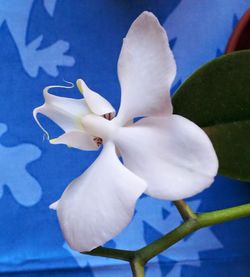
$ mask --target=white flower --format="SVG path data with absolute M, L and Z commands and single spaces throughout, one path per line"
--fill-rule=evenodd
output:
M 83 95 L 84 99 L 73 99 L 51 95 L 48 91 L 49 87 L 44 89 L 45 105 L 34 109 L 34 116 L 38 123 L 37 114 L 42 113 L 51 119 L 66 132 L 56 139 L 50 140 L 54 144 L 61 143 L 84 150 L 96 150 L 103 143 L 103 150 L 94 163 L 68 186 L 59 200 L 51 206 L 56 209 L 61 227 L 66 240 L 73 249 L 80 251 L 89 251 L 103 244 L 118 234 L 130 221 L 133 215 L 136 202 L 142 193 L 161 199 L 176 200 L 192 196 L 200 192 L 211 185 L 217 172 L 218 162 L 214 149 L 208 137 L 197 125 L 186 119 L 173 113 L 169 91 L 176 74 L 176 65 L 168 43 L 166 33 L 152 13 L 144 12 L 134 21 L 124 41 L 118 63 L 118 73 L 121 89 L 121 104 L 117 117 L 112 105 L 95 92 L 89 89 L 83 80 L 77 80 L 77 86 Z M 145 117 L 134 123 L 133 118 Z M 118 154 L 122 157 L 124 165 L 119 161 Z

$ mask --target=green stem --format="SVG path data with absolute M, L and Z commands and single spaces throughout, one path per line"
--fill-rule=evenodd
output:
M 184 221 L 186 221 L 190 219 L 195 219 L 197 216 L 192 210 L 190 206 L 186 204 L 186 202 L 182 200 L 178 200 L 173 202 L 181 215 Z
M 145 263 L 157 255 L 164 251 L 177 242 L 193 232 L 201 228 L 228 221 L 237 219 L 243 217 L 250 216 L 250 204 L 243 205 L 231 208 L 200 214 L 194 219 L 190 219 L 186 221 L 178 227 L 172 231 L 161 238 L 153 242 L 145 247 L 141 249 L 136 251 L 136 255 L 138 255 Z
M 244 217 L 250 216 L 250 203 L 246 204 L 233 207 L 215 211 L 211 212 L 203 213 L 198 216 L 199 220 L 199 224 L 203 227 L 209 226 L 229 221 L 237 219 Z
M 185 222 L 175 229 L 161 238 L 144 247 L 139 250 L 137 250 L 137 255 L 146 263 L 152 258 L 164 251 L 177 242 L 197 229 L 197 221 L 195 220 L 190 220 Z
M 250 216 L 250 203 L 230 208 L 199 214 L 194 214 L 190 207 L 183 201 L 179 200 L 180 201 L 175 201 L 175 205 L 184 219 L 184 223 L 172 231 L 161 238 L 142 248 L 136 251 L 130 251 L 124 250 L 99 247 L 95 249 L 90 252 L 81 253 L 96 256 L 100 256 L 123 260 L 129 262 L 133 273 L 134 277 L 144 277 L 144 266 L 148 261 L 154 257 L 167 249 L 171 246 L 196 230 L 205 227 L 228 221 L 237 219 L 243 217 Z
M 136 257 L 136 253 L 135 251 L 131 251 L 116 249 L 107 248 L 103 247 L 99 247 L 89 252 L 82 252 L 82 254 L 85 254 L 95 256 L 100 256 L 112 258 L 127 261 L 130 263 L 131 268 L 134 277 L 144 277 L 144 263 L 139 259 L 141 258 Z
M 133 274 L 133 277 L 144 277 L 144 264 L 140 259 L 136 258 L 130 262 L 131 269 Z
M 135 251 L 131 251 L 125 250 L 116 249 L 101 247 L 99 247 L 89 252 L 83 252 L 80 254 L 85 254 L 93 256 L 99 256 L 111 258 L 127 261 L 132 261 L 135 257 Z

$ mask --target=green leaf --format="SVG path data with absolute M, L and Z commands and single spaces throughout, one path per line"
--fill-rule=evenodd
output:
M 250 50 L 245 50 L 225 55 L 210 62 L 199 69 L 188 79 L 182 85 L 173 96 L 174 113 L 181 115 L 191 120 L 204 129 L 212 141 L 219 159 L 219 174 L 246 181 L 250 181 Z

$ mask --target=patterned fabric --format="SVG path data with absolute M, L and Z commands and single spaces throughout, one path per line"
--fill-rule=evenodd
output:
M 81 255 L 69 249 L 61 234 L 55 212 L 48 209 L 49 204 L 57 200 L 68 183 L 83 172 L 96 158 L 97 152 L 83 152 L 60 145 L 52 146 L 46 141 L 32 117 L 32 110 L 43 103 L 42 88 L 50 84 L 63 84 L 63 80 L 74 82 L 77 78 L 84 78 L 91 88 L 99 92 L 118 109 L 120 96 L 116 70 L 116 65 L 122 41 L 131 23 L 143 10 L 153 11 L 168 32 L 178 67 L 178 72 L 173 91 L 200 65 L 222 54 L 234 25 L 250 4 L 250 0 L 202 0 L 137 1 L 111 0 L 102 1 L 96 0 L 75 1 L 39 0 L 12 0 L 0 1 L 0 76 L 1 82 L 0 113 L 0 215 L 2 224 L 0 231 L 0 276 L 81 276 L 94 277 L 131 276 L 130 268 L 126 263 L 110 259 Z M 250 219 L 243 219 L 198 231 L 152 260 L 147 267 L 147 276 L 173 277 L 186 276 L 204 276 L 219 275 L 237 277 L 250 276 L 250 248 L 249 233 Z M 133 221 L 126 230 L 106 245 L 114 247 L 132 249 L 140 247 L 158 238 L 181 222 L 180 217 L 171 203 L 143 197 L 139 200 Z M 207 211 L 249 202 L 250 185 L 218 177 L 214 185 L 208 190 L 189 200 L 189 204 L 197 211 Z M 43 123 L 47 126 L 54 136 L 60 132 L 50 121 L 43 119 Z M 81 97 L 76 90 L 58 92 L 69 96 Z

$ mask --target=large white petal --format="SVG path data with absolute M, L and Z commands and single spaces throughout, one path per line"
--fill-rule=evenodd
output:
M 192 122 L 178 115 L 174 115 L 167 117 L 151 117 L 142 119 L 130 127 L 122 127 L 116 138 L 116 142 L 123 159 L 125 166 L 146 181 L 148 186 L 146 193 L 159 199 L 176 200 L 192 196 L 200 192 L 211 185 L 218 170 L 218 161 L 213 147 L 205 132 Z
M 115 110 L 109 102 L 99 94 L 90 89 L 82 79 L 78 79 L 77 82 L 77 86 L 80 91 L 83 95 L 85 100 L 89 107 L 92 112 L 98 115 L 112 114 L 112 118 L 113 116 L 114 118 Z
M 127 35 L 124 40 L 118 63 L 118 73 L 121 89 L 121 104 L 118 116 L 123 124 L 134 117 L 155 115 L 172 114 L 172 106 L 169 93 L 170 87 L 175 77 L 176 71 L 176 64 L 169 46 L 167 35 L 165 31 L 155 16 L 151 13 L 147 12 L 143 12 L 134 22 L 130 28 Z
M 81 150 L 94 150 L 98 149 L 98 147 L 96 143 L 94 141 L 94 137 L 90 136 L 90 135 L 83 131 L 70 131 L 72 132 L 65 133 L 62 135 L 49 141 L 53 144 L 66 144 L 67 146 L 77 148 Z
M 43 94 L 44 92 L 45 103 L 41 106 L 34 109 L 33 114 L 35 119 L 38 124 L 47 135 L 49 138 L 48 132 L 43 128 L 38 120 L 37 115 L 40 113 L 48 117 L 58 125 L 66 132 L 78 130 L 82 130 L 81 119 L 82 117 L 90 112 L 89 108 L 84 99 L 76 99 L 56 96 L 49 93 L 49 89 L 56 88 L 70 88 L 72 87 L 58 86 L 49 86 L 44 89 Z
M 53 208 L 56 208 L 60 224 L 65 238 L 71 247 L 78 251 L 89 251 L 103 244 L 118 234 L 130 221 L 133 215 L 136 202 L 138 198 L 144 191 L 146 187 L 145 182 L 122 165 L 116 154 L 115 147 L 112 143 L 108 142 L 95 162 L 90 167 L 87 171 L 71 183 L 64 192 L 57 205 L 53 205 Z

